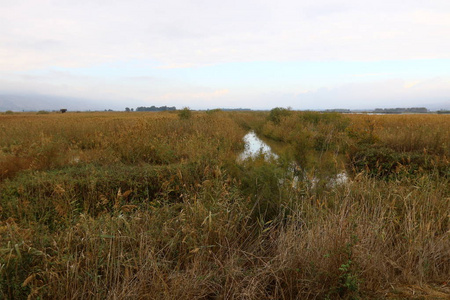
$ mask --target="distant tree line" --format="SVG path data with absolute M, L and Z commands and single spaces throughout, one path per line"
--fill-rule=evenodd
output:
M 220 110 L 225 111 L 251 111 L 251 109 L 249 108 L 220 108 Z
M 423 107 L 415 107 L 411 108 L 389 108 L 381 109 L 383 108 L 378 108 L 374 110 L 374 113 L 382 113 L 386 114 L 391 113 L 426 113 L 428 112 L 427 108 Z
M 176 107 L 175 106 L 171 107 L 163 106 L 160 107 L 152 106 L 150 107 L 138 107 L 137 106 L 136 111 L 175 111 L 176 109 Z M 126 108 L 126 111 L 130 111 L 130 110 Z
M 450 114 L 450 110 L 446 110 L 442 109 L 440 110 L 438 110 L 437 113 L 440 114 Z
M 349 109 L 327 109 L 329 110 L 325 110 L 325 112 L 336 113 L 351 113 L 351 110 Z

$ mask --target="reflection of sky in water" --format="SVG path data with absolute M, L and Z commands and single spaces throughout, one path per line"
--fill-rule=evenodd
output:
M 238 160 L 246 160 L 244 159 L 255 157 L 261 154 L 264 154 L 266 159 L 275 158 L 273 159 L 278 159 L 278 155 L 272 152 L 270 146 L 256 136 L 257 135 L 252 131 L 245 135 L 243 139 L 245 143 L 245 149 L 239 156 Z M 301 172 L 301 168 L 294 162 L 292 162 L 288 169 L 287 177 L 280 179 L 280 184 L 284 184 L 286 178 L 290 178 L 293 188 L 297 187 L 299 180 L 308 184 L 310 188 L 314 189 L 319 181 L 319 179 L 315 176 L 310 176 L 305 172 Z M 327 186 L 331 188 L 349 183 L 348 175 L 344 170 L 339 173 L 326 179 L 328 181 Z M 301 173 L 297 175 L 300 171 Z
M 338 173 L 332 181 L 334 181 L 334 185 L 341 185 L 347 183 L 349 180 L 347 173 L 344 171 L 340 172 L 342 173 Z
M 273 158 L 277 159 L 279 157 L 275 154 L 274 154 L 269 146 L 256 136 L 256 135 L 253 131 L 248 133 L 248 134 L 244 136 L 245 148 L 244 152 L 242 153 L 241 154 L 239 158 L 242 160 L 244 160 L 250 157 L 255 157 L 262 153 L 268 158 Z

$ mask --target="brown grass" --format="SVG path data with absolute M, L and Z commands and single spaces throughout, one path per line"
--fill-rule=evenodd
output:
M 448 299 L 450 292 L 450 212 L 449 179 L 447 173 L 424 167 L 416 172 L 395 174 L 382 178 L 360 169 L 346 184 L 326 185 L 327 178 L 348 164 L 349 153 L 389 148 L 393 156 L 421 153 L 431 160 L 444 160 L 449 154 L 448 116 L 430 115 L 390 116 L 351 115 L 346 117 L 293 112 L 275 124 L 267 119 L 268 113 L 229 113 L 217 111 L 209 114 L 196 112 L 187 120 L 170 113 L 80 113 L 0 116 L 0 168 L 2 176 L 0 186 L 0 298 L 15 299 L 202 299 Z M 236 157 L 243 148 L 242 138 L 248 128 L 256 130 L 271 142 L 279 144 L 281 162 L 273 163 L 260 158 L 237 164 Z M 319 183 L 315 187 L 303 177 L 294 188 L 287 177 L 281 183 L 291 159 L 303 160 L 304 171 L 318 177 Z

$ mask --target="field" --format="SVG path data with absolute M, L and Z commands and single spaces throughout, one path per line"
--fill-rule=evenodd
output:
M 20 113 L 0 115 L 0 299 L 164 299 L 448 299 L 450 295 L 450 115 L 350 115 L 297 112 L 278 108 L 268 112 L 185 111 L 152 113 L 124 112 L 45 114 Z M 277 160 L 266 158 L 262 155 L 242 161 L 236 159 L 244 149 L 243 136 L 252 130 L 268 143 L 279 156 Z M 338 181 L 336 175 L 344 172 L 349 179 Z

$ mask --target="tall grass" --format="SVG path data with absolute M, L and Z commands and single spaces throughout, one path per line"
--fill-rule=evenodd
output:
M 181 119 L 173 113 L 88 113 L 57 115 L 20 114 L 0 116 L 0 194 L 0 298 L 13 299 L 240 299 L 325 299 L 406 298 L 445 299 L 449 297 L 450 251 L 450 205 L 448 167 L 443 162 L 448 156 L 448 116 L 351 116 L 290 112 L 274 123 L 267 113 L 232 113 L 216 111 L 208 113 L 193 112 L 189 119 Z M 243 148 L 242 138 L 248 129 L 256 130 L 270 142 L 282 144 L 279 163 L 258 157 L 238 164 L 236 157 Z M 291 159 L 303 162 L 304 172 L 335 172 L 347 166 L 354 174 L 347 183 L 310 186 L 310 182 L 287 172 Z M 390 149 L 390 161 L 402 155 L 414 162 L 414 155 L 425 155 L 426 161 L 416 160 L 421 170 L 401 173 L 400 166 L 387 175 L 380 171 L 387 166 L 380 161 L 379 149 Z M 378 156 L 368 155 L 375 148 Z M 378 160 L 379 173 L 373 172 Z

